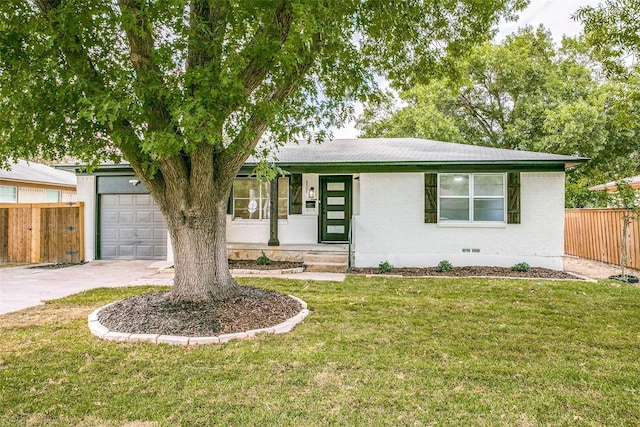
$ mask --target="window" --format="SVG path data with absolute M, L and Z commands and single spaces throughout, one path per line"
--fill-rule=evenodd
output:
M 17 187 L 13 186 L 0 186 L 0 202 L 11 203 L 16 203 L 17 201 Z
M 302 174 L 293 174 L 289 176 L 289 214 L 302 214 Z
M 60 202 L 60 191 L 58 190 L 45 190 L 45 201 L 48 203 L 56 203 Z
M 270 209 L 270 183 L 266 181 L 259 181 L 254 178 L 238 178 L 234 181 L 233 196 L 233 219 L 252 219 L 256 220 L 269 219 Z M 288 210 L 288 197 L 289 191 L 288 178 L 278 178 L 278 219 L 286 219 Z
M 505 174 L 499 173 L 485 174 L 455 173 L 439 174 L 438 192 L 439 198 L 438 208 L 439 212 L 439 222 L 453 221 L 476 222 L 505 222 Z

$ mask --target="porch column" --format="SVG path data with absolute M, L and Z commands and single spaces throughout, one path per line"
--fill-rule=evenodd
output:
M 278 231 L 278 177 L 277 177 L 270 181 L 270 216 L 269 214 L 270 222 L 270 237 L 268 242 L 268 246 L 279 246 Z

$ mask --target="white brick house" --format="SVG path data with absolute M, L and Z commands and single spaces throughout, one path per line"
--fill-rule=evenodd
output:
M 249 177 L 255 165 L 250 159 L 237 178 L 228 209 L 227 238 L 230 258 L 265 251 L 274 259 L 299 256 L 301 251 L 317 251 L 336 246 L 349 250 L 353 266 L 376 266 L 384 260 L 395 266 L 433 266 L 446 258 L 455 265 L 487 265 L 510 266 L 522 261 L 534 266 L 561 269 L 564 237 L 564 170 L 588 160 L 583 158 L 464 145 L 417 139 L 352 139 L 328 141 L 320 145 L 303 143 L 282 146 L 272 160 L 290 174 L 270 184 Z M 85 218 L 97 218 L 96 222 L 86 221 L 86 253 L 98 258 L 139 258 L 172 259 L 161 216 L 144 188 L 126 165 L 104 166 L 93 174 L 78 177 L 78 199 L 86 202 Z M 277 219 L 270 214 L 276 206 Z

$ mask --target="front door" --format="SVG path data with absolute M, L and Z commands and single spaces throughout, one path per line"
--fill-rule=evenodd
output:
M 321 191 L 320 202 L 320 242 L 347 242 L 349 238 L 349 225 L 351 217 L 351 200 L 352 176 L 320 176 L 320 187 Z

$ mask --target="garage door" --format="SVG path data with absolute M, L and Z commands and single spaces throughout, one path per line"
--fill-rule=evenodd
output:
M 100 199 L 100 259 L 166 259 L 167 251 L 167 237 L 166 224 L 160 211 L 152 197 L 148 194 L 101 194 Z

